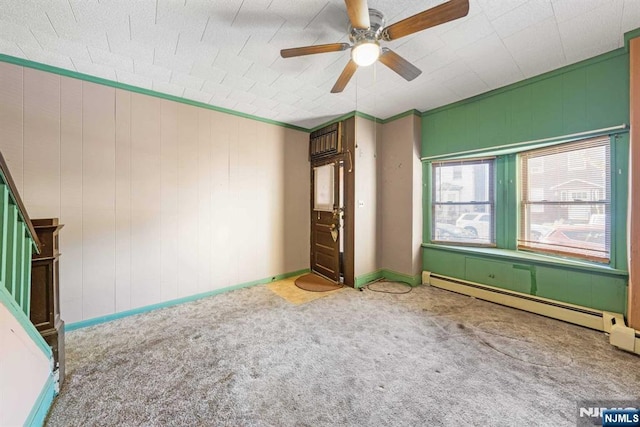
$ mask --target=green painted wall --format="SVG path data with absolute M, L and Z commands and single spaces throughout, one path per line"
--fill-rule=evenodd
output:
M 628 123 L 629 117 L 629 55 L 622 48 L 618 50 L 457 103 L 424 113 L 422 127 L 422 156 L 426 157 L 546 138 L 593 130 Z
M 629 55 L 623 48 L 612 52 L 466 100 L 423 113 L 422 157 L 441 156 L 473 150 L 498 149 L 502 146 L 618 126 L 629 122 Z M 537 262 L 535 257 L 510 258 L 509 254 L 515 254 L 518 213 L 517 187 L 509 183 L 517 182 L 517 155 L 511 154 L 498 156 L 496 171 L 496 240 L 498 249 L 465 251 L 459 248 L 456 252 L 430 244 L 431 202 L 431 167 L 429 161 L 423 165 L 424 231 L 423 269 L 428 271 L 603 310 L 626 313 L 627 286 L 626 217 L 627 208 L 629 135 L 623 132 L 612 137 L 611 166 L 612 198 L 612 230 L 611 263 L 607 266 L 592 267 L 578 263 Z
M 424 269 L 436 274 L 453 277 L 528 294 L 597 309 L 626 314 L 627 284 L 627 277 L 624 272 L 586 269 L 566 264 L 545 262 L 534 257 L 517 259 L 508 256 L 502 251 L 487 251 L 483 253 L 478 250 L 466 253 L 462 250 L 453 251 L 431 245 L 422 249 Z

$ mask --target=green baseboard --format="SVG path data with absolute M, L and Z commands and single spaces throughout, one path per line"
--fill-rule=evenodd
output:
M 35 427 L 39 427 L 43 426 L 55 396 L 55 382 L 52 374 L 50 374 L 33 406 L 31 411 L 24 424 L 24 426 Z
M 115 320 L 130 316 L 177 305 L 201 299 L 215 295 L 239 289 L 268 283 L 307 273 L 311 270 L 303 269 L 296 271 L 282 274 L 239 284 L 202 293 L 192 295 L 159 303 L 107 315 L 68 324 L 65 329 L 68 332 L 82 328 L 88 327 Z
M 381 269 L 376 271 L 356 277 L 355 282 L 355 287 L 358 288 L 362 287 L 369 283 L 383 278 L 390 281 L 400 282 L 408 284 L 411 286 L 417 286 L 421 284 L 421 274 L 413 276 L 402 273 L 399 273 L 389 269 Z
M 364 275 L 357 276 L 355 279 L 355 288 L 360 288 L 373 281 L 383 278 L 382 271 L 384 270 L 376 270 L 376 271 L 364 274 Z
M 384 279 L 391 281 L 402 282 L 410 285 L 411 286 L 417 286 L 421 284 L 421 274 L 413 276 L 402 273 L 399 273 L 392 270 L 387 269 L 383 269 L 383 273 L 382 274 Z

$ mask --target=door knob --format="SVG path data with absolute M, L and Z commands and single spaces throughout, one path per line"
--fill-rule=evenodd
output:
M 336 242 L 338 238 L 338 227 L 335 225 L 337 224 L 332 223 L 330 226 L 330 231 L 333 241 Z

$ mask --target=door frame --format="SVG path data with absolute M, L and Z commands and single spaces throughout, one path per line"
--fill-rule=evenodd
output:
M 340 204 L 342 189 L 340 178 L 340 174 L 342 159 L 336 156 L 332 156 L 312 161 L 310 171 L 311 214 L 310 221 L 311 236 L 310 265 L 311 271 L 328 279 L 339 283 L 342 272 L 341 252 L 340 250 L 343 232 L 340 228 Z M 320 210 L 315 210 L 315 191 L 317 186 L 315 168 L 332 165 L 333 202 L 331 210 L 324 209 Z M 338 238 L 331 242 L 333 237 L 329 237 L 331 243 L 326 242 L 328 232 L 327 228 L 331 223 L 331 226 L 337 225 Z M 319 237 L 324 237 L 322 245 L 315 240 Z M 319 258 L 323 258 L 324 262 L 318 262 Z M 336 277 L 331 277 L 332 272 Z M 330 258 L 331 264 L 327 262 Z M 330 253 L 331 257 L 327 258 Z
M 340 262 L 340 268 L 343 278 L 343 284 L 355 288 L 355 272 L 354 268 L 355 250 L 355 173 L 356 169 L 355 158 L 355 116 L 341 122 L 339 129 L 342 149 L 340 153 L 320 159 L 310 161 L 310 220 L 309 224 L 310 236 L 310 269 L 313 264 L 312 256 L 313 244 L 313 235 L 312 224 L 314 212 L 314 194 L 313 181 L 314 167 L 337 161 L 343 161 L 344 179 L 339 191 L 343 194 L 344 208 L 342 213 L 343 219 L 343 227 L 339 231 L 340 237 L 343 241 L 343 250 Z

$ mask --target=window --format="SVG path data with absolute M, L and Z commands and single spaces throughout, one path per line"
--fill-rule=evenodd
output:
M 495 158 L 460 161 L 438 162 L 433 163 L 432 228 L 432 241 L 436 242 L 491 246 L 495 245 L 494 191 L 495 181 L 494 176 Z
M 537 157 L 539 158 L 532 158 L 528 165 L 529 167 L 529 172 L 533 174 L 545 173 L 544 172 L 544 158 L 543 158 Z
M 575 153 L 575 154 L 569 157 L 568 158 L 568 162 L 567 166 L 568 170 L 584 170 L 586 167 L 587 163 L 586 159 L 582 153 L 578 152 Z
M 600 262 L 610 262 L 610 194 L 610 152 L 608 137 L 585 140 L 527 152 L 521 154 L 521 172 L 522 194 L 518 248 L 580 258 Z M 539 165 L 541 158 L 553 173 L 541 174 L 531 170 L 531 164 Z
M 453 169 L 453 179 L 455 180 L 459 180 L 463 178 L 462 173 L 462 167 L 460 166 L 454 166 Z
M 315 198 L 314 203 L 314 210 L 319 211 L 333 211 L 334 207 L 334 164 L 330 163 L 322 166 L 314 167 L 314 194 Z

